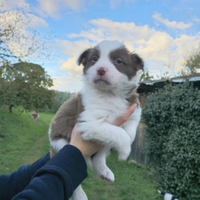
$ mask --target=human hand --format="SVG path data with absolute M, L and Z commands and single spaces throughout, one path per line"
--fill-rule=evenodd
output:
M 94 142 L 90 141 L 83 140 L 81 136 L 83 134 L 77 131 L 77 124 L 76 124 L 73 129 L 72 131 L 70 144 L 78 148 L 81 152 L 83 156 L 83 157 L 87 158 L 91 156 L 102 148 L 103 147 L 99 145 Z
M 82 153 L 83 157 L 87 158 L 91 156 L 102 148 L 102 146 L 97 144 L 97 143 L 90 141 L 83 140 L 81 136 L 83 134 L 77 131 L 77 124 L 76 124 L 72 131 L 70 144 L 78 148 Z M 114 123 L 113 124 L 117 126 L 120 126 L 126 122 L 130 116 L 134 111 L 137 106 L 135 103 L 128 108 L 126 113 L 120 117 L 116 119 Z
M 135 109 L 137 106 L 137 104 L 132 104 L 127 110 L 125 114 L 118 118 L 117 118 L 113 124 L 117 126 L 120 126 L 126 122 L 134 111 L 135 111 Z

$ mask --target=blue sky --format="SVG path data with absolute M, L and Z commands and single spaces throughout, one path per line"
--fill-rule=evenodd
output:
M 146 66 L 149 72 L 155 76 L 168 71 L 172 74 L 180 71 L 184 65 L 184 59 L 200 45 L 200 0 L 104 0 L 26 0 L 21 0 L 17 1 L 13 0 L 3 0 L 8 12 L 12 12 L 18 8 L 23 8 L 23 13 L 30 12 L 35 16 L 34 27 L 43 34 L 52 30 L 57 36 L 52 40 L 53 50 L 57 56 L 53 61 L 46 61 L 43 65 L 48 73 L 53 77 L 55 85 L 53 88 L 64 91 L 78 91 L 81 87 L 81 67 L 76 66 L 76 59 L 82 50 L 94 45 L 104 39 L 116 39 L 124 42 L 127 47 L 132 51 L 136 51 L 140 56 L 144 58 Z

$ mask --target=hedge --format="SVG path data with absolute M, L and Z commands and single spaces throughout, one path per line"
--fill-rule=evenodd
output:
M 198 88 L 194 88 L 192 84 L 186 82 L 186 83 L 175 85 L 168 84 L 163 88 L 148 96 L 148 102 L 143 109 L 143 119 L 147 126 L 145 136 L 147 143 L 147 151 L 152 155 L 154 162 L 154 167 L 156 172 L 156 176 L 162 190 L 175 194 L 181 200 L 200 200 L 200 91 Z

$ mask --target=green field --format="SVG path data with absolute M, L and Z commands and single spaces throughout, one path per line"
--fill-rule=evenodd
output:
M 30 113 L 24 113 L 22 114 L 15 110 L 10 114 L 6 108 L 0 108 L 0 174 L 5 173 L 10 173 L 19 167 L 24 164 L 28 164 L 33 162 L 48 152 L 49 148 L 48 137 L 48 126 L 54 114 L 41 113 L 39 120 L 35 121 L 31 120 Z M 161 200 L 161 199 L 157 192 L 157 187 L 151 176 L 148 172 L 147 168 L 133 163 L 125 162 L 117 162 L 117 154 L 112 152 L 107 161 L 108 165 L 115 174 L 115 182 L 111 183 L 101 179 L 91 171 L 89 171 L 89 175 L 82 185 L 90 200 Z

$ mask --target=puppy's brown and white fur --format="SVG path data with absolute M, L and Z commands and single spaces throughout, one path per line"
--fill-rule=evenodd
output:
M 126 160 L 130 153 L 131 149 L 131 144 L 135 137 L 138 124 L 140 120 L 141 108 L 138 106 L 135 111 L 124 125 L 120 127 L 112 125 L 116 118 L 123 115 L 126 111 L 130 104 L 135 103 L 139 104 L 138 97 L 136 91 L 139 79 L 137 72 L 138 70 L 143 69 L 143 61 L 137 54 L 128 52 L 123 43 L 116 41 L 103 41 L 93 48 L 88 49 L 81 54 L 78 60 L 78 65 L 82 64 L 84 66 L 83 71 L 83 87 L 79 93 L 75 95 L 61 106 L 52 121 L 49 132 L 51 151 L 51 156 L 53 156 L 65 145 L 69 143 L 72 130 L 77 121 L 79 122 L 78 131 L 83 133 L 81 137 L 85 140 L 92 140 L 97 142 L 105 147 L 91 158 L 92 168 L 103 178 L 114 181 L 114 175 L 110 169 L 106 166 L 106 158 L 111 148 L 115 148 L 118 152 L 118 160 Z M 85 200 L 88 199 L 80 185 L 75 191 L 72 196 L 73 200 Z

